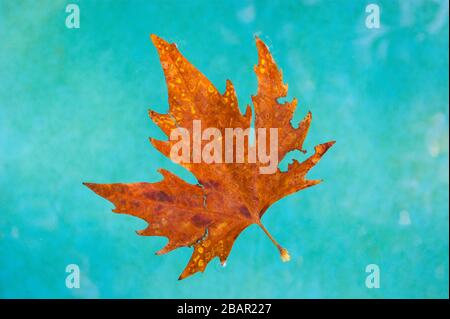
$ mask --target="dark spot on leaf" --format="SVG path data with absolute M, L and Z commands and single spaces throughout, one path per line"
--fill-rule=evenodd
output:
M 140 208 L 141 204 L 141 202 L 137 200 L 132 200 L 131 202 L 131 206 L 135 208 Z
M 219 182 L 212 180 L 208 180 L 210 181 L 202 181 L 201 183 L 205 188 L 216 189 L 220 186 Z
M 196 226 L 198 227 L 202 227 L 207 225 L 212 221 L 209 218 L 198 214 L 199 215 L 194 215 L 191 219 L 192 223 Z
M 247 207 L 245 206 L 241 206 L 239 209 L 239 211 L 243 216 L 247 218 L 251 218 L 251 215 Z
M 173 198 L 163 191 L 154 191 L 150 192 L 151 191 L 144 193 L 144 195 L 147 199 L 164 202 L 173 202 Z

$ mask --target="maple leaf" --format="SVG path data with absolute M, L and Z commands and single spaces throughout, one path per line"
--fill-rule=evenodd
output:
M 122 183 L 106 184 L 84 183 L 89 188 L 115 205 L 114 212 L 136 216 L 148 222 L 148 226 L 137 233 L 146 236 L 165 236 L 170 241 L 156 254 L 163 254 L 180 247 L 193 247 L 194 251 L 189 262 L 178 279 L 183 279 L 199 271 L 203 272 L 209 262 L 217 256 L 224 265 L 236 239 L 244 229 L 253 224 L 259 225 L 278 249 L 284 262 L 290 259 L 287 250 L 281 247 L 262 224 L 260 220 L 270 205 L 287 195 L 317 184 L 321 180 L 306 180 L 306 174 L 335 142 L 329 142 L 315 146 L 315 153 L 301 163 L 295 160 L 288 166 L 288 170 L 283 172 L 277 168 L 274 174 L 261 174 L 259 168 L 263 165 L 258 161 L 251 163 L 179 163 L 196 176 L 198 184 L 190 184 L 166 170 L 158 170 L 164 177 L 159 183 Z M 168 114 L 159 114 L 153 111 L 148 111 L 151 118 L 168 137 L 174 128 L 183 127 L 192 133 L 194 120 L 201 120 L 202 126 L 218 128 L 222 132 L 227 128 L 247 128 L 251 127 L 252 109 L 248 105 L 245 114 L 241 114 L 233 85 L 227 79 L 225 92 L 221 94 L 212 83 L 185 58 L 181 54 L 175 44 L 171 44 L 152 34 L 152 40 L 157 49 L 168 87 L 169 109 Z M 267 47 L 260 39 L 256 38 L 259 61 L 254 69 L 258 80 L 257 95 L 252 97 L 255 113 L 254 128 L 278 128 L 278 155 L 281 160 L 289 151 L 302 149 L 312 118 L 310 111 L 296 128 L 290 124 L 298 100 L 279 104 L 278 99 L 287 95 L 287 85 L 283 83 L 281 71 L 277 67 Z M 151 143 L 168 158 L 175 141 L 163 141 L 150 138 Z M 245 159 L 249 156 L 246 150 Z

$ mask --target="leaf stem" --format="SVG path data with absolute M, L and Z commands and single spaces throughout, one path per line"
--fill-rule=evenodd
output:
M 279 251 L 280 252 L 280 256 L 283 262 L 286 262 L 290 260 L 290 256 L 288 251 L 279 244 L 272 236 L 260 221 L 258 224 L 266 234 L 269 238 L 275 245 Z

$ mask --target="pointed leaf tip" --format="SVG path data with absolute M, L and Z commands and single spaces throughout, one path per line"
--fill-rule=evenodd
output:
M 150 36 L 151 40 L 156 48 L 158 49 L 158 51 L 168 45 L 170 43 L 160 37 L 154 34 L 151 34 Z
M 82 184 L 92 190 L 94 190 L 95 186 L 96 185 L 98 184 L 86 182 L 82 182 Z
M 320 144 L 315 147 L 315 149 L 317 153 L 322 155 L 326 153 L 335 143 L 335 141 L 331 141 L 329 142 L 325 142 L 327 143 Z
M 163 40 L 155 34 L 150 34 L 150 37 L 152 41 L 156 44 L 156 42 L 161 41 L 159 40 Z

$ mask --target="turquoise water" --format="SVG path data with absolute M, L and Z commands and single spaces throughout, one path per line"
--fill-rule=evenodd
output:
M 381 29 L 367 29 L 365 23 L 367 1 L 72 1 L 80 5 L 81 29 L 66 29 L 65 1 L 0 1 L 0 297 L 188 298 L 193 297 L 336 298 L 447 298 L 449 293 L 449 184 L 448 1 L 373 1 L 381 6 Z M 274 246 L 257 226 L 248 227 L 239 237 L 224 268 L 214 259 L 203 273 L 182 281 L 176 281 L 192 253 L 186 247 L 160 257 L 153 254 L 167 242 L 164 238 L 135 236 L 135 230 L 144 228 L 145 222 L 133 217 L 111 213 L 112 205 L 81 185 L 82 181 L 109 182 L 158 181 L 160 166 L 171 170 L 192 183 L 196 179 L 150 147 L 147 137 L 163 138 L 163 133 L 147 118 L 147 109 L 167 111 L 167 92 L 157 54 L 149 39 L 150 32 L 177 43 L 183 54 L 223 91 L 226 79 L 233 80 L 242 110 L 250 101 L 257 89 L 253 66 L 257 60 L 254 35 L 259 35 L 269 46 L 290 87 L 288 98 L 297 97 L 300 103 L 294 119 L 301 119 L 310 109 L 315 117 L 305 146 L 310 154 L 316 144 L 333 139 L 338 142 L 310 174 L 310 178 L 324 178 L 322 184 L 280 200 L 268 210 L 262 222 L 291 254 L 292 262 L 282 263 Z M 68 290 L 65 285 L 67 264 L 78 264 L 81 272 L 81 288 Z M 365 284 L 367 264 L 377 264 L 380 269 L 380 289 L 368 289 Z

